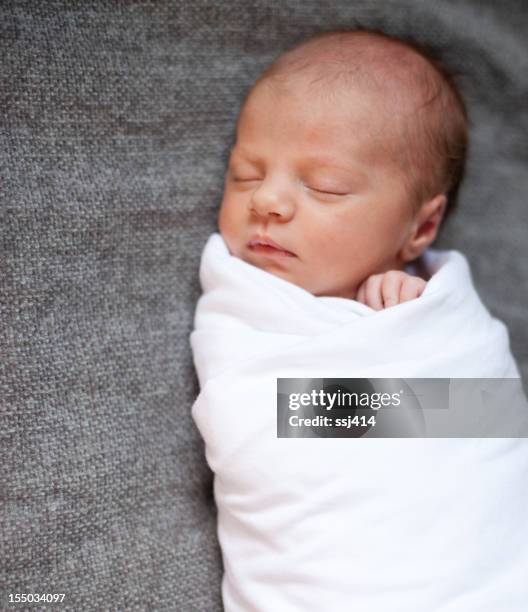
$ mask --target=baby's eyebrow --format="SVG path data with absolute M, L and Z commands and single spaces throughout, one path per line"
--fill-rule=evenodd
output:
M 352 173 L 360 179 L 367 180 L 368 176 L 361 168 L 358 164 L 348 164 L 332 156 L 317 154 L 307 154 L 302 161 L 303 165 L 309 168 L 322 168 L 322 167 L 344 171 L 348 174 Z M 258 155 L 254 155 L 250 152 L 241 148 L 233 146 L 229 152 L 234 153 L 235 158 L 242 157 L 247 160 L 254 163 L 258 163 L 262 160 Z
M 230 150 L 230 155 L 234 155 L 236 157 L 243 157 L 250 161 L 255 162 L 259 162 L 260 158 L 257 156 L 252 155 L 250 152 L 244 150 L 239 147 L 233 146 Z
M 307 157 L 307 165 L 315 167 L 323 167 L 334 168 L 347 171 L 345 172 L 352 172 L 356 175 L 366 178 L 367 176 L 358 164 L 348 164 L 331 156 L 309 155 Z

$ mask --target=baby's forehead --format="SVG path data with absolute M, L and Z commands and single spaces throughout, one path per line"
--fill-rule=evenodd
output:
M 358 154 L 370 163 L 387 162 L 387 156 L 392 158 L 403 143 L 404 129 L 397 129 L 398 120 L 380 91 L 360 82 L 349 83 L 345 85 L 336 83 L 314 89 L 312 80 L 294 78 L 287 81 L 278 89 L 269 83 L 264 83 L 260 86 L 244 122 L 239 122 L 238 137 L 252 139 L 256 133 L 268 138 L 270 122 L 284 127 L 284 133 L 296 134 L 290 142 L 302 142 L 304 148 L 315 147 L 337 157 Z
M 306 171 L 316 170 L 335 172 L 336 176 L 353 176 L 359 179 L 367 170 L 373 174 L 399 169 L 395 152 L 402 146 L 390 136 L 388 129 L 383 129 L 383 121 L 370 119 L 370 114 L 375 112 L 372 104 L 363 104 L 361 109 L 342 108 L 338 110 L 336 104 L 321 104 L 316 111 L 304 102 L 303 94 L 298 92 L 294 97 L 281 94 L 277 97 L 272 91 L 263 88 L 243 121 L 238 124 L 236 145 L 231 150 L 233 162 L 254 161 L 265 156 L 271 150 L 276 154 L 284 155 Z

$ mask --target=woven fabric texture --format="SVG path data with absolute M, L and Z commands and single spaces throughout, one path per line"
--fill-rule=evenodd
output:
M 0 8 L 1 187 L 0 224 L 0 348 L 1 440 L 0 609 L 7 609 L 8 593 L 66 593 L 61 610 L 165 610 L 214 612 L 221 609 L 220 583 L 222 574 L 211 475 L 189 410 L 198 391 L 188 340 L 198 290 L 199 253 L 216 224 L 225 167 L 238 109 L 246 90 L 265 65 L 286 48 L 317 31 L 363 24 L 434 45 L 458 72 L 473 126 L 469 166 L 458 212 L 446 226 L 437 247 L 461 249 L 470 259 L 477 288 L 490 310 L 509 325 L 513 349 L 525 376 L 528 372 L 527 271 L 528 188 L 526 134 L 528 130 L 528 10 L 522 1 L 339 1 L 299 0 L 211 2 L 207 1 L 3 1 Z

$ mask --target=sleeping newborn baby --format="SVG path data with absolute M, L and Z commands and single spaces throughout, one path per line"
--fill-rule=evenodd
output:
M 448 73 L 413 46 L 379 33 L 355 30 L 320 34 L 280 56 L 259 78 L 242 104 L 219 216 L 219 232 L 212 235 L 205 246 L 199 271 L 202 288 L 190 341 L 201 390 L 191 412 L 205 443 L 206 458 L 214 474 L 214 492 L 218 513 L 218 534 L 224 566 L 222 596 L 226 612 L 519 612 L 527 605 L 528 517 L 528 448 L 523 438 L 278 438 L 277 378 L 519 377 L 505 326 L 489 314 L 474 289 L 467 261 L 460 252 L 430 250 L 443 218 L 453 209 L 463 172 L 467 141 L 467 118 L 462 100 Z
M 377 309 L 413 299 L 422 293 L 426 280 L 402 273 L 407 263 L 417 258 L 433 241 L 448 204 L 447 194 L 455 190 L 462 175 L 467 138 L 467 121 L 462 100 L 445 75 L 412 48 L 381 36 L 359 33 L 352 35 L 320 36 L 280 57 L 258 80 L 246 100 L 239 117 L 236 142 L 231 154 L 219 220 L 221 234 L 233 255 L 300 286 L 316 295 L 349 297 Z

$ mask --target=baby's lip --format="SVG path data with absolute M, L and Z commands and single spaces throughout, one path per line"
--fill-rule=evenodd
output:
M 255 246 L 258 244 L 269 246 L 294 256 L 296 256 L 295 254 L 287 249 L 281 245 L 272 240 L 270 237 L 256 234 L 251 237 L 251 238 L 247 245 L 249 247 Z

